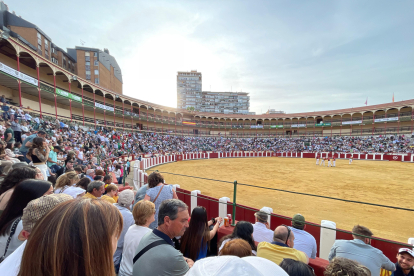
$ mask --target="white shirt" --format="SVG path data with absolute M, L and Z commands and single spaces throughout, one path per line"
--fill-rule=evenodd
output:
M 124 242 L 122 255 L 122 259 L 120 265 L 119 276 L 133 276 L 133 259 L 141 239 L 144 235 L 151 231 L 151 229 L 146 227 L 141 226 L 135 225 L 130 226 L 124 237 Z
M 1 263 L 0 264 L 0 270 L 2 274 L 0 275 L 5 276 L 17 276 L 19 272 L 23 253 L 24 253 L 25 247 L 28 241 L 24 241 L 20 246 Z
M 31 114 L 30 116 L 27 112 L 25 115 L 25 119 L 27 120 L 31 120 L 32 119 Z
M 265 224 L 260 222 L 256 222 L 253 226 L 254 229 L 253 234 L 254 241 L 259 243 L 265 241 L 270 243 L 274 241 L 273 240 L 274 232 L 271 230 L 267 228 Z
M 7 252 L 6 257 L 8 256 L 16 250 L 23 242 L 18 239 L 18 237 L 20 233 L 23 229 L 22 221 L 21 219 L 17 225 L 15 232 L 11 239 Z M 2 236 L 0 236 L 0 251 L 1 256 L 3 256 L 7 242 L 10 232 L 7 232 L 6 235 Z
M 294 228 L 295 227 L 290 227 L 290 228 L 294 234 L 295 238 L 294 242 L 294 246 L 293 248 L 301 251 L 305 253 L 308 257 L 309 258 L 315 259 L 316 258 L 317 248 L 316 241 L 314 237 L 306 231 Z

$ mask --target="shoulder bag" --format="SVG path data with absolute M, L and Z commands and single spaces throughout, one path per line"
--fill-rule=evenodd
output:
M 11 239 L 15 233 L 17 226 L 21 219 L 19 216 L 13 223 L 11 229 L 10 235 L 7 241 L 4 254 L 0 258 L 0 264 L 6 257 L 4 256 L 6 256 Z

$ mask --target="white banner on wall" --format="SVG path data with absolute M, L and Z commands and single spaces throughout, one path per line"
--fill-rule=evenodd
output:
M 374 122 L 383 122 L 394 121 L 398 121 L 398 117 L 392 117 L 388 118 L 382 118 L 374 119 Z
M 306 124 L 292 124 L 291 127 L 306 127 Z
M 18 71 L 0 62 L 0 71 L 2 71 L 14 77 L 31 84 L 38 86 L 38 80 L 25 74 Z
M 349 125 L 358 124 L 362 124 L 362 120 L 358 120 L 354 121 L 350 121 L 342 122 L 342 125 Z
M 95 102 L 95 107 L 96 107 L 107 110 L 113 112 L 114 112 L 114 108 L 109 106 L 108 106 L 98 103 Z

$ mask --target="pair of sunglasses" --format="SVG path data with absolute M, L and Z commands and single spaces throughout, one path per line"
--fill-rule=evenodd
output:
M 288 242 L 291 233 L 291 229 L 286 225 L 282 224 L 282 226 L 285 226 L 287 228 L 288 232 L 288 233 L 285 243 L 287 246 L 287 240 Z

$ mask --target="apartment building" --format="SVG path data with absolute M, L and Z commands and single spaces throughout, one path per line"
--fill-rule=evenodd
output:
M 187 109 L 189 107 L 195 107 L 196 103 L 196 94 L 203 92 L 202 91 L 202 73 L 195 70 L 191 70 L 190 72 L 182 71 L 177 72 L 177 108 Z
M 57 65 L 70 72 L 94 83 L 104 88 L 119 94 L 123 94 L 122 85 L 122 72 L 114 57 L 110 55 L 108 48 L 103 50 L 94 48 L 82 47 L 68 48 L 66 51 L 54 44 L 48 35 L 36 25 L 18 16 L 14 12 L 10 12 L 8 7 L 2 0 L 0 3 L 0 28 L 11 36 L 17 39 L 47 60 L 51 61 Z
M 196 105 L 194 106 L 195 110 L 202 112 L 218 113 L 229 114 L 248 114 L 250 105 L 250 96 L 245 92 L 216 92 L 204 91 L 196 94 Z
M 194 108 L 194 111 L 229 114 L 248 114 L 250 105 L 250 96 L 245 92 L 218 92 L 202 91 L 202 73 L 195 70 L 189 71 L 177 71 L 177 108 L 187 109 L 188 108 Z
M 96 48 L 82 47 L 77 46 L 74 48 L 68 48 L 68 54 L 76 61 L 78 76 L 90 81 L 102 87 L 113 91 L 119 94 L 123 94 L 122 85 L 123 83 L 121 70 L 115 58 L 110 54 L 108 49 L 101 50 Z

